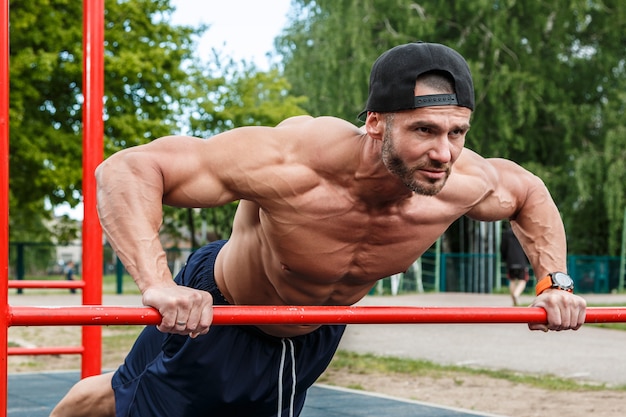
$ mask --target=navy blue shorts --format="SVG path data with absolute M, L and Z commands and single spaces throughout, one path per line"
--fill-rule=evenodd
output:
M 112 384 L 115 393 L 116 417 L 219 417 L 255 416 L 260 417 L 300 415 L 307 390 L 325 370 L 333 356 L 345 329 L 345 325 L 323 326 L 310 334 L 289 338 L 280 338 L 267 335 L 254 326 L 212 326 L 208 334 L 193 339 L 186 336 L 160 333 L 154 326 L 145 327 L 124 362 L 113 375 Z M 178 284 L 208 291 L 212 294 L 216 305 L 228 303 L 215 284 L 213 269 L 216 256 L 226 241 L 212 242 L 191 255 L 187 263 L 175 279 Z

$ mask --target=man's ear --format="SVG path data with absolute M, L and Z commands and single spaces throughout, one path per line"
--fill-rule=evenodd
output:
M 368 135 L 374 139 L 378 140 L 382 140 L 384 132 L 386 126 L 385 119 L 382 113 L 376 112 L 368 112 L 367 117 L 365 124 L 365 128 Z

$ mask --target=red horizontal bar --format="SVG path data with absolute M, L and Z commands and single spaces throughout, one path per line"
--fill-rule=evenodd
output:
M 12 347 L 8 347 L 8 355 L 50 355 L 73 354 L 84 354 L 84 347 L 80 346 L 60 346 L 58 347 L 36 347 L 32 348 Z
M 215 306 L 213 324 L 220 325 L 322 324 L 384 324 L 417 323 L 546 323 L 546 313 L 543 308 L 535 307 L 430 307 L 366 306 L 360 307 L 338 306 Z M 84 306 L 48 307 L 9 306 L 9 326 L 85 325 L 144 325 L 160 323 L 161 317 L 154 308 L 144 307 Z M 626 322 L 626 308 L 606 307 L 587 308 L 586 323 Z
M 157 310 L 149 307 L 127 307 L 83 305 L 79 306 L 47 307 L 19 306 L 9 306 L 9 326 L 90 325 L 137 325 L 160 324 L 161 317 Z
M 68 280 L 64 281 L 56 280 L 8 280 L 8 288 L 40 288 L 63 289 L 71 289 L 82 288 L 85 286 L 85 282 L 81 280 L 72 281 Z

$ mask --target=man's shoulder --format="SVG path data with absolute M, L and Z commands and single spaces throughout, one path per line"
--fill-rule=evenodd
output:
M 362 132 L 359 128 L 353 124 L 343 119 L 331 116 L 324 116 L 314 117 L 307 115 L 301 115 L 288 118 L 284 120 L 275 127 L 280 128 L 304 128 L 311 127 L 327 129 L 333 129 L 343 131 Z
M 300 116 L 295 118 L 289 119 L 275 129 L 277 143 L 281 144 L 279 148 L 285 160 L 301 164 L 315 171 L 331 172 L 337 175 L 344 172 L 356 169 L 362 142 L 360 140 L 366 133 L 354 125 L 342 119 L 327 116 L 319 117 Z
M 340 118 L 325 116 L 320 117 L 300 116 L 286 120 L 275 128 L 276 138 L 282 141 L 283 150 L 291 148 L 299 154 L 303 152 L 313 154 L 319 154 L 320 151 L 326 153 L 332 148 L 334 154 L 339 156 L 345 152 L 349 154 L 354 154 L 354 148 L 359 142 L 351 139 L 360 138 L 366 133 L 354 125 Z M 324 158 L 329 162 L 333 158 Z
M 465 148 L 462 152 L 459 158 L 455 163 L 450 177 L 441 194 L 447 198 L 453 198 L 455 201 L 464 200 L 472 201 L 470 203 L 465 202 L 470 206 L 481 200 L 497 187 L 498 175 L 497 171 L 489 159 L 486 159 L 477 153 L 469 149 Z
M 462 174 L 466 176 L 484 178 L 484 176 L 489 174 L 494 168 L 489 159 L 483 157 L 477 153 L 467 148 L 464 148 L 459 158 L 455 163 L 455 168 L 452 173 Z

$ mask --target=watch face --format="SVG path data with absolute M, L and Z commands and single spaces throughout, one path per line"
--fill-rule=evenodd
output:
M 560 272 L 557 272 L 553 274 L 552 275 L 554 283 L 558 285 L 558 287 L 566 289 L 573 287 L 573 281 L 570 276 L 564 273 Z

